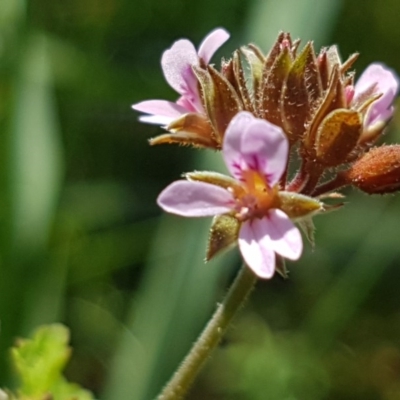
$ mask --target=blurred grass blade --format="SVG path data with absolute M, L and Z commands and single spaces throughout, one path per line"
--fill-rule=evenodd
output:
M 52 90 L 51 72 L 46 49 L 46 36 L 35 34 L 28 37 L 26 50 L 20 64 L 21 68 L 16 93 L 16 102 L 13 116 L 11 136 L 10 174 L 12 213 L 12 236 L 15 247 L 35 251 L 46 247 L 50 227 L 52 223 L 59 192 L 62 173 L 62 162 L 58 120 L 56 116 L 54 100 Z
M 311 347 L 317 353 L 326 351 L 332 344 L 339 333 L 344 329 L 370 293 L 374 286 L 385 271 L 399 256 L 400 252 L 398 245 L 398 221 L 396 221 L 395 206 L 390 213 L 390 207 L 383 208 L 386 202 L 382 201 L 382 208 L 376 217 L 371 220 L 370 229 L 368 229 L 364 239 L 354 255 L 349 261 L 343 272 L 331 286 L 327 292 L 318 302 L 303 325 Z M 392 230 L 393 235 L 387 235 Z
M 247 27 L 247 32 L 246 39 L 268 49 L 280 31 L 286 31 L 290 32 L 293 38 L 300 38 L 303 44 L 309 40 L 313 40 L 317 47 L 321 45 L 328 37 L 336 20 L 342 1 L 340 0 L 283 0 L 279 1 L 273 0 L 256 0 L 253 7 Z
M 216 286 L 221 275 L 231 272 L 235 253 L 232 252 L 209 263 L 204 263 L 207 236 L 210 223 L 209 219 L 190 220 L 171 216 L 163 216 L 153 245 L 138 299 L 134 301 L 128 320 L 128 329 L 123 335 L 111 372 L 110 380 L 106 389 L 106 399 L 132 399 L 143 400 L 153 398 L 169 378 L 188 350 L 211 313 L 215 302 Z M 212 156 L 205 154 L 199 164 L 203 164 L 206 157 L 209 161 L 208 166 L 216 161 L 211 160 Z

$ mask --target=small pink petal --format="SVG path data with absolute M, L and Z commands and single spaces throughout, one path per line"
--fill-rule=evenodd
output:
M 253 115 L 248 112 L 243 111 L 236 114 L 229 124 L 226 130 L 222 150 L 223 158 L 228 169 L 234 177 L 240 180 L 241 178 L 241 167 L 245 168 L 247 165 L 243 165 L 241 148 L 242 144 L 242 136 L 254 119 Z
M 149 100 L 141 102 L 131 105 L 134 110 L 143 112 L 154 115 L 161 116 L 171 117 L 176 118 L 188 112 L 184 107 L 173 102 L 162 100 Z
M 202 58 L 205 63 L 208 64 L 214 54 L 218 49 L 220 47 L 228 40 L 230 36 L 228 32 L 221 28 L 213 30 L 210 34 L 208 34 L 205 38 L 201 44 L 200 43 L 198 54 L 199 58 Z
M 384 94 L 379 99 L 374 102 L 371 106 L 366 119 L 366 125 L 381 121 L 384 121 L 391 117 L 393 112 L 393 106 L 392 104 L 397 93 L 399 84 L 399 79 L 395 72 L 381 64 L 375 63 L 369 65 L 358 80 L 355 86 L 355 99 L 373 86 L 375 86 L 374 92 Z
M 244 260 L 249 267 L 253 270 L 255 274 L 261 278 L 271 278 L 275 271 L 275 253 L 271 245 L 268 233 L 268 225 L 265 224 L 263 220 L 256 219 L 244 222 L 241 227 L 238 240 L 238 245 Z
M 170 86 L 175 89 L 178 93 L 183 94 L 187 91 L 188 86 L 192 88 L 192 82 L 195 78 L 191 68 L 192 65 L 198 65 L 198 56 L 195 47 L 189 40 L 182 39 L 175 42 L 172 47 L 163 53 L 161 62 L 163 71 L 166 79 Z
M 189 111 L 187 112 L 193 112 L 195 113 L 199 111 L 198 106 L 197 108 L 195 101 L 194 104 L 185 96 L 181 96 L 176 102 L 178 105 L 183 107 Z M 202 107 L 201 105 L 201 109 L 202 111 Z M 194 100 L 193 98 L 192 100 Z
M 286 214 L 281 210 L 273 208 L 263 220 L 268 227 L 267 231 L 269 235 L 272 247 L 274 251 L 282 256 L 291 260 L 297 260 L 301 255 L 303 246 L 302 239 L 299 229 L 295 226 Z
M 218 186 L 203 182 L 179 180 L 174 182 L 163 190 L 160 194 L 157 200 L 158 205 L 166 211 L 175 214 L 186 217 L 196 217 L 213 216 L 226 213 L 232 210 L 234 202 L 233 196 L 226 190 Z
M 277 183 L 285 169 L 288 155 L 288 141 L 282 130 L 278 127 L 264 120 L 258 119 L 248 112 L 240 112 L 231 121 L 225 133 L 223 148 L 223 156 L 226 164 L 229 170 L 237 179 L 241 179 L 241 172 L 247 170 L 254 170 L 260 172 L 266 176 L 270 185 L 272 186 Z
M 288 156 L 288 141 L 281 128 L 265 120 L 255 119 L 242 136 L 242 147 L 241 149 L 242 155 L 249 168 L 256 170 L 264 174 L 267 178 L 270 186 L 275 185 L 281 177 L 286 167 Z

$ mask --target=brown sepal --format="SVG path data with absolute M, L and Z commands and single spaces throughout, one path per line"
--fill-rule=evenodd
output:
M 349 154 L 356 146 L 362 132 L 363 121 L 361 114 L 353 110 L 339 109 L 330 113 L 322 122 L 318 130 L 316 140 L 316 155 L 319 163 L 327 167 L 331 167 L 339 165 L 345 162 Z
M 303 145 L 310 157 L 314 157 L 314 149 L 317 133 L 321 123 L 328 114 L 333 110 L 334 110 L 338 93 L 337 94 L 338 87 L 340 84 L 338 66 L 333 71 L 329 84 L 329 86 L 325 93 L 324 97 L 321 102 L 317 107 L 311 120 L 308 124 L 307 132 L 304 138 Z
M 276 59 L 272 67 L 264 70 L 262 86 L 260 90 L 259 103 L 258 107 L 260 110 L 261 117 L 278 126 L 282 127 L 282 95 L 283 85 L 286 80 L 292 63 L 292 59 L 288 48 L 285 47 L 281 53 Z
M 351 55 L 350 55 L 348 59 L 341 65 L 340 70 L 341 74 L 345 74 L 353 65 L 358 58 L 359 57 L 359 53 L 355 53 Z
M 326 49 L 327 48 L 323 48 L 319 54 L 317 58 L 317 63 L 321 80 L 322 88 L 324 90 L 326 90 L 328 86 L 330 75 L 328 67 L 328 61 Z
M 205 109 L 213 127 L 216 136 L 216 140 L 218 143 L 222 143 L 225 131 L 229 123 L 236 114 L 243 109 L 239 98 L 234 88 L 225 77 L 211 66 L 207 65 L 207 71 L 197 67 L 193 67 L 193 70 L 200 84 L 202 97 Z
M 190 145 L 196 147 L 201 147 L 219 149 L 221 144 L 216 141 L 211 125 L 203 115 L 195 113 L 190 113 L 183 115 L 168 125 L 166 129 L 172 133 L 163 134 L 149 140 L 150 145 L 167 144 L 172 144 L 170 143 L 185 145 Z
M 400 190 L 400 145 L 393 145 L 389 146 L 382 146 L 373 148 L 353 164 L 350 169 L 342 173 L 350 184 L 369 194 L 380 194 L 391 193 Z
M 301 54 L 295 60 L 292 64 L 283 88 L 282 101 L 282 117 L 285 130 L 291 143 L 295 143 L 297 139 L 301 138 L 305 131 L 305 122 L 309 119 L 312 106 L 321 95 L 322 89 L 314 52 L 311 41 L 304 48 Z
M 238 50 L 236 50 L 233 55 L 233 71 L 235 79 L 236 84 L 234 87 L 239 95 L 240 95 L 241 101 L 243 105 L 244 110 L 254 113 L 254 106 L 246 82 L 246 80 L 240 58 L 240 54 Z
M 268 54 L 265 58 L 265 62 L 263 68 L 264 72 L 264 76 L 268 74 L 269 70 L 274 64 L 277 59 L 281 54 L 284 49 L 288 50 L 293 57 L 292 46 L 293 46 L 291 37 L 289 33 L 284 32 L 280 32 L 276 41 Z M 287 45 L 283 46 L 283 44 L 285 41 Z

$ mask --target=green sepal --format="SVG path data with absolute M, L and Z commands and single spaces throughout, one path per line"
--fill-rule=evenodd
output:
M 237 242 L 240 225 L 240 222 L 235 218 L 229 215 L 220 215 L 214 217 L 211 225 L 208 242 L 206 257 L 206 261 L 210 260 L 216 255 L 220 253 L 221 251 L 226 250 L 235 245 Z

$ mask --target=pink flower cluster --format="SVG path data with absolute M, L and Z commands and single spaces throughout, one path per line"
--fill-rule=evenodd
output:
M 289 148 L 289 143 L 283 129 L 263 119 L 257 118 L 249 112 L 240 110 L 230 122 L 225 132 L 222 145 L 222 156 L 232 177 L 220 178 L 226 181 L 232 180 L 232 185 L 224 185 L 202 181 L 180 180 L 169 185 L 158 197 L 158 203 L 165 211 L 185 217 L 201 217 L 221 215 L 229 215 L 239 221 L 238 245 L 243 258 L 247 265 L 261 278 L 271 278 L 275 272 L 276 254 L 291 260 L 296 260 L 300 257 L 303 247 L 302 238 L 299 230 L 288 216 L 280 207 L 278 193 L 285 188 L 280 186 L 280 181 L 287 168 Z M 150 100 L 141 102 L 132 106 L 135 110 L 150 114 L 139 118 L 144 122 L 167 125 L 181 116 L 190 113 L 205 114 L 198 82 L 192 68 L 208 64 L 216 50 L 230 37 L 224 29 L 216 29 L 205 38 L 197 51 L 192 43 L 186 39 L 175 42 L 172 47 L 164 52 L 161 63 L 166 80 L 180 96 L 176 102 L 161 100 Z M 354 86 L 346 86 L 346 101 L 349 108 L 365 102 L 365 97 L 375 96 L 368 105 L 363 125 L 369 127 L 388 121 L 393 113 L 393 103 L 398 87 L 398 79 L 394 73 L 380 64 L 372 64 L 364 72 Z

